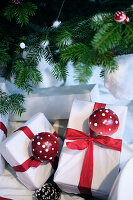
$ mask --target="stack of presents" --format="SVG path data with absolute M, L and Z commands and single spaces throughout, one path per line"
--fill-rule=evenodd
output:
M 26 103 L 27 112 L 23 114 L 20 119 L 18 116 L 10 116 L 10 123 L 14 121 L 26 121 L 25 123 L 11 134 L 7 136 L 8 124 L 8 116 L 1 116 L 0 123 L 0 154 L 0 173 L 2 174 L 4 169 L 5 161 L 11 166 L 16 173 L 17 178 L 27 189 L 35 191 L 34 198 L 39 200 L 43 199 L 58 200 L 62 191 L 71 194 L 83 196 L 87 199 L 108 199 L 112 187 L 119 172 L 120 157 L 122 149 L 122 136 L 124 131 L 127 108 L 124 106 L 109 105 L 105 103 L 101 103 L 98 99 L 98 89 L 96 85 L 90 85 L 86 86 L 79 86 L 56 88 L 44 91 L 42 89 L 38 98 L 36 90 L 31 96 L 27 96 Z M 58 119 L 68 120 L 67 128 L 62 129 L 62 134 L 57 129 L 58 123 L 56 123 L 55 128 L 51 125 L 51 121 L 58 122 Z M 6 194 L 2 197 L 6 199 Z

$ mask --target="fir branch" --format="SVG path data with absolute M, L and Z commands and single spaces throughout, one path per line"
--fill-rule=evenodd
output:
M 100 27 L 101 29 L 103 25 L 109 23 L 113 21 L 113 17 L 111 13 L 98 13 L 96 14 L 90 18 L 90 25 L 91 29 L 93 29 L 95 31 L 99 31 Z
M 5 15 L 10 22 L 14 17 L 17 23 L 22 25 L 24 24 L 28 24 L 29 22 L 29 16 L 33 16 L 35 13 L 36 8 L 37 10 L 37 6 L 34 4 L 30 2 L 22 2 L 22 4 L 20 5 L 10 5 L 6 7 L 4 14 L 4 17 Z
M 89 50 L 88 46 L 84 45 L 86 44 L 80 43 L 76 43 L 74 44 L 73 44 L 65 48 L 61 51 L 61 58 L 66 61 L 71 60 L 69 61 L 74 61 L 78 59 L 79 58 L 81 58 L 84 54 L 86 52 Z
M 69 32 L 65 30 L 61 32 L 57 37 L 57 46 L 60 48 L 64 47 L 63 48 L 71 44 L 71 38 L 72 34 Z
M 77 79 L 80 83 L 84 82 L 88 82 L 88 80 L 92 75 L 92 66 L 87 65 L 87 64 L 80 63 L 76 65 L 74 69 L 75 69 L 75 76 L 74 77 L 76 81 Z
M 8 53 L 9 47 L 3 42 L 1 42 L 0 45 L 0 62 L 3 66 L 4 65 L 11 59 Z
M 25 112 L 25 108 L 23 106 L 24 100 L 24 96 L 21 94 L 17 94 L 7 95 L 4 91 L 3 93 L 1 89 L 0 92 L 0 114 L 5 115 L 9 113 L 9 112 L 20 115 L 20 117 L 22 113 Z
M 125 39 L 130 42 L 132 41 L 133 43 L 133 22 L 130 22 L 130 24 L 127 24 L 124 32 L 125 36 Z
M 15 61 L 13 66 L 13 70 L 15 75 L 15 82 L 14 80 L 15 85 L 16 85 L 20 88 L 27 91 L 28 92 L 32 91 L 32 89 L 33 85 L 38 84 L 41 80 L 42 82 L 42 77 L 40 72 L 37 68 L 36 70 L 36 61 L 34 60 L 30 63 L 28 63 L 25 61 L 21 59 L 19 59 Z M 32 63 L 35 62 L 34 64 Z
M 121 33 L 120 35 L 121 30 L 121 26 L 115 23 L 107 23 L 109 24 L 104 24 L 100 30 L 95 34 L 91 43 L 94 49 L 100 51 L 98 52 L 103 53 L 110 49 L 114 48 L 115 46 L 119 44 L 119 42 L 121 39 Z
M 68 76 L 68 72 L 66 64 L 68 63 L 66 62 L 62 61 L 64 60 L 59 60 L 61 61 L 57 64 L 55 64 L 52 70 L 52 73 L 54 77 L 58 80 L 63 80 L 61 79 L 66 80 L 67 76 Z

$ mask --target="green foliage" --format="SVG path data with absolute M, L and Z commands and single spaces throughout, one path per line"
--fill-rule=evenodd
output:
M 35 13 L 36 8 L 37 10 L 37 6 L 34 4 L 30 2 L 22 2 L 22 4 L 20 5 L 11 5 L 7 6 L 5 10 L 4 15 L 5 17 L 6 15 L 7 19 L 11 21 L 14 17 L 17 23 L 22 25 L 24 24 L 28 24 L 29 22 L 29 16 L 33 16 Z
M 59 36 L 57 36 L 57 45 L 59 48 L 67 46 L 71 43 L 71 33 L 65 30 L 61 32 Z
M 51 40 L 50 46 L 54 45 L 59 53 L 58 54 L 58 59 L 56 60 L 56 64 L 53 69 L 53 75 L 58 79 L 66 77 L 68 73 L 66 73 L 66 65 L 61 63 L 66 62 L 72 61 L 75 69 L 75 79 L 81 82 L 87 82 L 92 75 L 93 71 L 93 66 L 97 66 L 101 67 L 101 76 L 103 76 L 106 70 L 111 72 L 118 69 L 118 67 L 114 56 L 121 55 L 127 53 L 133 52 L 133 21 L 132 23 L 133 17 L 133 9 L 131 8 L 126 10 L 125 12 L 130 19 L 130 23 L 126 24 L 125 22 L 117 23 L 113 18 L 114 14 L 110 13 L 99 13 L 93 16 L 88 19 L 73 20 L 69 22 L 62 23 L 56 31 L 53 31 L 55 39 Z M 49 36 L 49 41 L 51 38 Z
M 115 47 L 115 46 L 119 44 L 119 42 L 121 39 L 121 28 L 119 24 L 113 23 L 106 23 L 108 24 L 104 24 L 94 36 L 91 43 L 93 48 L 98 51 L 102 54 L 106 52 L 106 51 L 110 49 L 110 50 Z
M 89 51 L 89 49 L 85 44 L 81 43 L 76 43 L 74 44 L 73 44 L 65 48 L 61 51 L 61 57 L 62 59 L 67 61 L 69 60 L 74 61 L 81 58 L 84 54 L 85 53 L 88 51 Z
M 88 15 L 83 13 L 80 18 L 74 17 L 68 17 L 69 12 L 65 13 L 63 20 L 59 27 L 55 28 L 51 27 L 52 22 L 55 20 L 55 14 L 59 10 L 57 5 L 55 13 L 51 12 L 48 12 L 45 4 L 52 5 L 51 1 L 29 1 L 24 0 L 19 4 L 10 3 L 6 1 L 2 1 L 0 11 L 0 61 L 1 69 L 0 73 L 4 78 L 9 79 L 14 78 L 14 84 L 28 93 L 32 91 L 33 86 L 38 84 L 42 80 L 42 76 L 37 67 L 42 57 L 53 67 L 52 73 L 55 78 L 65 81 L 68 75 L 68 69 L 67 65 L 70 61 L 73 63 L 75 71 L 75 79 L 81 82 L 87 82 L 93 73 L 93 66 L 97 66 L 101 68 L 101 76 L 103 76 L 106 70 L 112 71 L 117 69 L 117 64 L 115 60 L 115 56 L 133 52 L 133 8 L 128 8 L 125 12 L 130 19 L 130 23 L 127 24 L 123 23 L 117 23 L 113 18 L 113 13 L 107 12 L 108 8 L 106 3 L 106 9 L 99 8 L 105 12 L 100 13 L 96 13 L 99 7 L 97 7 L 94 12 L 91 9 L 87 11 Z M 0 91 L 0 113 L 6 113 L 10 111 L 14 113 L 20 114 L 25 111 L 23 106 L 24 98 L 22 95 L 14 94 L 8 95 Z M 37 13 L 39 21 L 36 17 L 32 17 L 33 21 L 31 23 L 31 16 L 35 15 L 35 12 L 40 5 L 41 9 Z M 21 41 L 25 43 L 26 47 L 24 50 L 20 48 Z M 54 18 L 48 18 L 49 14 Z M 67 19 L 73 18 L 72 20 L 64 21 Z M 76 1 L 78 6 L 80 1 Z M 64 5 L 68 5 L 66 1 Z M 122 9 L 125 5 L 121 5 Z M 86 6 L 89 5 L 87 1 Z M 48 23 L 49 27 L 46 26 Z
M 5 64 L 10 60 L 10 57 L 8 53 L 9 47 L 5 44 L 7 43 L 1 42 L 0 43 L 0 63 L 4 65 Z
M 36 67 L 37 61 L 33 59 L 33 56 L 32 58 L 28 63 L 28 59 L 26 60 L 19 59 L 15 61 L 13 67 L 13 71 L 15 75 L 15 81 L 14 83 L 20 88 L 27 91 L 27 92 L 31 92 L 32 90 L 33 85 L 35 85 L 39 82 L 42 81 L 42 77 L 40 72 Z
M 0 114 L 5 115 L 9 113 L 9 112 L 12 113 L 17 114 L 21 116 L 22 113 L 25 112 L 25 108 L 23 106 L 24 100 L 24 96 L 21 94 L 17 94 L 7 95 L 4 91 L 3 93 L 0 89 Z
M 65 80 L 68 74 L 67 65 L 66 67 L 67 63 L 68 62 L 61 60 L 59 64 L 55 64 L 53 68 L 52 73 L 55 78 L 59 80 L 63 80 L 61 79 Z

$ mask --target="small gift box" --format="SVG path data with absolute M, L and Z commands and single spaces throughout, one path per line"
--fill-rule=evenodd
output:
M 0 143 L 6 138 L 7 134 L 8 120 L 8 114 L 4 116 L 2 115 L 0 115 Z M 0 174 L 2 174 L 5 167 L 5 162 L 1 154 L 0 155 Z M 0 145 L 1 147 L 1 143 Z
M 119 172 L 119 166 L 120 154 L 122 142 L 121 138 L 123 133 L 125 122 L 127 108 L 122 106 L 108 105 L 78 100 L 76 99 L 73 103 L 68 124 L 66 135 L 63 148 L 61 153 L 57 170 L 54 176 L 54 180 L 61 189 L 66 192 L 75 194 L 82 193 L 88 194 L 102 199 L 107 198 L 115 179 Z M 107 136 L 106 133 L 98 132 L 101 133 L 98 135 L 89 128 L 89 123 L 94 125 L 94 128 L 98 128 L 99 126 L 97 120 L 99 120 L 99 116 L 94 114 L 94 124 L 92 121 L 88 122 L 89 117 L 92 115 L 93 111 L 98 109 L 98 108 L 102 108 L 106 110 L 102 113 L 102 109 L 100 110 L 101 114 L 100 113 L 101 117 L 105 118 L 101 125 L 105 126 L 106 122 L 106 116 L 110 111 L 120 119 L 113 122 L 115 123 L 114 127 L 111 127 L 112 120 L 112 116 L 108 116 L 108 123 L 109 127 L 107 131 Z M 116 129 L 115 128 L 119 126 L 118 130 L 110 136 L 111 131 Z M 107 128 L 101 127 L 105 132 Z
M 58 137 L 55 131 L 52 126 L 46 118 L 43 113 L 39 113 L 34 116 L 28 121 L 20 128 L 7 138 L 1 143 L 0 150 L 2 154 L 5 159 L 13 168 L 16 172 L 16 174 L 18 178 L 28 189 L 33 190 L 41 187 L 43 184 L 49 177 L 54 171 L 54 170 L 57 166 L 58 157 L 56 156 L 53 160 L 52 156 L 48 157 L 51 150 L 52 152 L 56 151 L 52 147 L 52 143 L 48 144 L 51 137 L 53 142 L 57 143 L 59 141 L 61 145 L 63 143 L 62 142 Z M 47 137 L 43 138 L 43 135 L 45 131 Z M 42 157 L 46 157 L 43 161 Z M 36 157 L 38 153 L 40 156 Z M 44 142 L 43 139 L 47 139 Z M 47 160 L 47 157 L 50 159 L 50 160 Z M 32 146 L 31 148 L 31 144 L 32 142 Z M 54 137 L 55 139 L 52 138 Z M 45 156 L 44 154 L 45 151 Z
M 38 88 L 34 89 L 32 93 L 29 94 L 31 95 L 24 95 L 26 96 L 25 101 L 26 112 L 21 115 L 21 118 L 17 115 L 10 115 L 10 121 L 26 121 L 36 113 L 41 112 L 45 113 L 45 115 L 48 119 L 52 120 L 61 119 L 68 119 L 71 109 L 72 103 L 74 98 L 77 98 L 81 100 L 87 100 L 98 101 L 99 99 L 99 93 L 98 86 L 94 84 L 89 84 L 91 85 L 84 85 L 66 86 L 58 87 L 42 88 Z M 49 110 L 49 106 L 50 104 L 50 108 Z

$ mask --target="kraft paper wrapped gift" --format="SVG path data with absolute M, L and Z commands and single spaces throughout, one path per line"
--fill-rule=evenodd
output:
M 29 148 L 31 144 L 32 137 L 31 137 L 29 132 L 31 131 L 33 135 L 37 135 L 38 133 L 43 132 L 55 133 L 55 131 L 52 126 L 46 118 L 43 113 L 39 113 L 34 116 L 28 121 L 19 129 L 7 138 L 1 143 L 0 150 L 2 154 L 5 159 L 14 169 L 18 178 L 27 188 L 31 190 L 35 190 L 36 188 L 40 188 L 42 185 L 49 177 L 54 171 L 55 170 L 51 167 L 54 165 L 48 161 L 43 162 L 42 164 L 37 167 L 31 167 L 28 165 L 25 166 L 26 161 L 28 161 L 31 157 L 32 156 Z M 60 148 L 61 148 L 62 142 L 59 137 Z M 29 131 L 26 130 L 25 127 L 28 128 Z
M 1 147 L 1 143 L 6 137 L 7 133 L 8 121 L 8 117 L 9 115 L 8 114 L 4 116 L 2 115 L 0 115 L 0 145 Z M 0 174 L 2 174 L 5 167 L 5 162 L 1 154 L 0 155 Z
M 91 85 L 86 85 L 66 86 L 59 87 L 43 88 L 38 88 L 33 90 L 33 92 L 28 95 L 25 95 L 25 102 L 26 112 L 21 115 L 21 117 L 20 117 L 16 115 L 11 115 L 10 117 L 10 121 L 26 121 L 32 117 L 32 116 L 38 112 L 41 112 L 45 114 L 46 118 L 50 120 L 63 119 L 68 119 L 69 117 L 70 112 L 72 104 L 74 98 L 77 98 L 81 100 L 86 100 L 90 101 L 90 100 L 94 101 L 98 101 L 99 99 L 99 93 L 98 86 L 94 84 L 89 84 Z
M 102 199 L 106 199 L 117 176 L 119 172 L 120 151 L 118 149 L 117 151 L 110 148 L 97 143 L 94 140 L 93 145 L 93 154 L 89 155 L 93 157 L 92 165 L 90 163 L 86 168 L 85 162 L 86 156 L 88 156 L 87 152 L 90 147 L 90 142 L 88 143 L 88 147 L 84 149 L 77 150 L 68 148 L 67 144 L 74 141 L 88 137 L 90 130 L 88 124 L 88 117 L 92 114 L 94 106 L 94 102 L 82 101 L 75 99 L 73 103 L 68 124 L 67 131 L 76 130 L 85 134 L 82 138 L 74 138 L 77 133 L 73 132 L 71 139 L 66 132 L 66 138 L 61 153 L 57 170 L 54 176 L 54 180 L 61 189 L 66 192 L 71 193 L 79 194 L 80 193 L 90 193 L 94 196 Z M 124 130 L 127 108 L 122 106 L 106 105 L 105 109 L 106 108 L 113 110 L 117 115 L 119 119 L 119 128 L 113 135 L 109 136 L 114 139 L 117 139 L 121 141 L 122 135 Z M 92 166 L 93 172 L 87 171 L 88 166 Z M 84 183 L 86 176 L 90 175 L 85 184 Z M 89 189 L 87 185 L 86 187 L 86 183 L 90 185 Z M 82 139 L 80 144 L 83 143 Z M 90 177 L 93 179 L 90 181 Z M 82 173 L 84 170 L 84 174 Z

